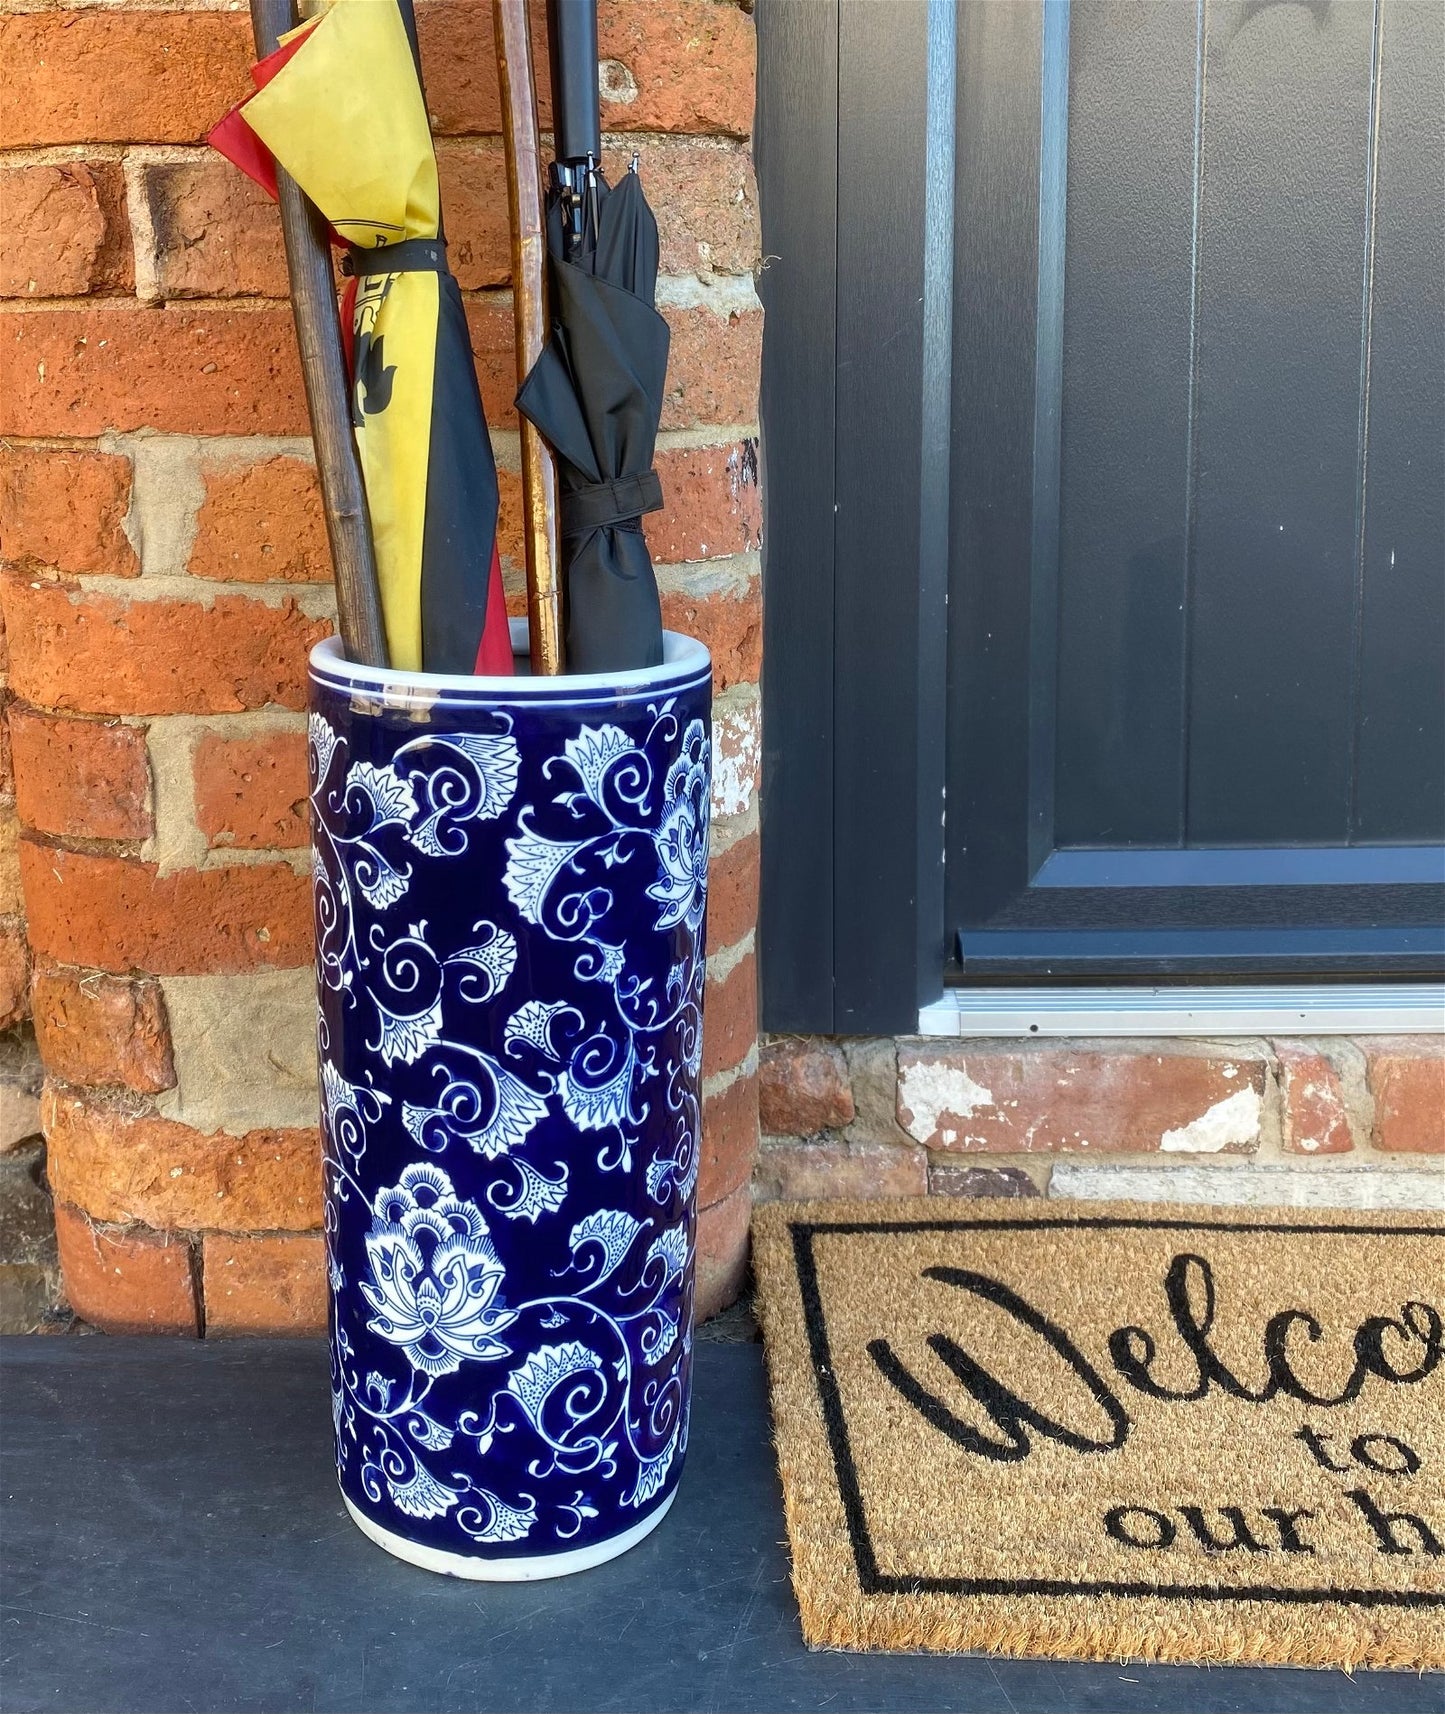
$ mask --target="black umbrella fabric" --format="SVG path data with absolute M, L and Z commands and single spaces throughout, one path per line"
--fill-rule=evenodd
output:
M 548 241 L 552 291 L 552 336 L 518 394 L 517 404 L 558 455 L 561 558 L 568 672 L 610 673 L 658 665 L 662 660 L 662 625 L 656 580 L 641 524 L 642 515 L 662 508 L 661 484 L 652 465 L 665 385 L 670 330 L 654 306 L 659 251 L 657 226 L 634 169 L 613 189 L 598 175 L 581 244 L 567 241 L 563 198 L 554 194 L 548 206 Z

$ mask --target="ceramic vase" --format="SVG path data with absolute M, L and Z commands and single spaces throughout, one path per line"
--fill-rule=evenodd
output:
M 656 1527 L 675 1495 L 688 1440 L 710 778 L 710 658 L 701 643 L 668 633 L 662 666 L 628 674 L 533 679 L 525 675 L 525 624 L 513 622 L 516 678 L 450 678 L 355 666 L 328 640 L 311 654 L 310 768 L 333 1409 L 339 1479 L 347 1509 L 366 1535 L 406 1561 L 466 1578 L 521 1579 L 575 1572 L 620 1553 Z

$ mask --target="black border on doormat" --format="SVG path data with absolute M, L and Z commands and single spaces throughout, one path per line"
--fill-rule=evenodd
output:
M 1103 1229 L 1258 1232 L 1280 1235 L 1302 1234 L 1445 1237 L 1440 1228 L 1343 1224 L 1269 1224 L 1262 1222 L 1106 1216 L 1059 1216 L 1023 1219 L 789 1222 L 815 1380 L 860 1585 L 865 1594 L 1033 1595 L 1109 1595 L 1130 1598 L 1231 1601 L 1250 1600 L 1282 1604 L 1338 1604 L 1422 1608 L 1445 1606 L 1445 1593 L 1326 1587 L 1282 1589 L 1267 1585 L 1176 1585 L 1139 1582 L 947 1577 L 885 1573 L 878 1568 L 833 1365 L 813 1246 L 816 1236 L 891 1234 L 920 1231 Z

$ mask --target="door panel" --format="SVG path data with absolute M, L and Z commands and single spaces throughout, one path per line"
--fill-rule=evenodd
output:
M 1437 212 L 1445 193 L 1439 112 L 1425 113 L 1445 65 L 1434 1 L 1202 0 L 1195 6 L 1079 0 L 998 6 L 975 0 L 960 11 L 950 632 L 948 907 L 969 973 L 1438 968 L 1444 955 L 1445 805 L 1438 786 L 1445 665 L 1442 392 L 1445 304 Z M 1029 100 L 1037 102 L 1029 144 L 1018 133 Z
M 1370 294 L 1368 461 L 1363 476 L 1364 517 L 1361 634 L 1354 714 L 1357 758 L 1351 836 L 1367 843 L 1434 839 L 1445 820 L 1445 698 L 1441 692 L 1439 643 L 1445 632 L 1445 581 L 1440 572 L 1445 537 L 1445 341 L 1441 337 L 1441 283 L 1445 278 L 1445 99 L 1445 7 L 1386 2 L 1381 29 L 1378 149 Z

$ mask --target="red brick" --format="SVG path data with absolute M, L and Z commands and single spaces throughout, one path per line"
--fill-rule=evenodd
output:
M 758 903 L 760 841 L 756 831 L 736 841 L 721 855 L 713 858 L 709 868 L 707 922 L 707 946 L 716 951 L 735 944 L 755 928 Z
M 759 1067 L 761 1124 L 764 1131 L 771 1135 L 802 1136 L 848 1125 L 856 1115 L 847 1064 L 839 1046 L 812 1038 L 784 1037 L 765 1044 L 760 1050 Z
M 1368 1082 L 1375 1101 L 1374 1145 L 1389 1152 L 1445 1153 L 1445 1043 L 1438 1038 L 1381 1038 L 1366 1045 Z
M 760 308 L 719 316 L 707 307 L 680 308 L 666 305 L 662 312 L 672 334 L 661 426 L 667 430 L 710 424 L 751 424 L 757 419 L 762 327 Z
M 747 1271 L 749 1226 L 752 1206 L 750 1187 L 745 1184 L 721 1201 L 701 1210 L 697 1224 L 695 1315 L 697 1322 L 705 1321 L 729 1306 L 739 1296 Z
M 58 297 L 134 289 L 134 270 L 123 172 L 119 163 L 74 161 L 43 165 L 10 166 L 0 169 L 0 202 L 6 217 L 0 228 L 0 297 Z
M 758 1092 L 755 1074 L 739 1076 L 721 1090 L 703 1100 L 701 1155 L 698 1199 L 701 1206 L 709 1206 L 725 1198 L 750 1178 L 758 1146 Z
M 161 1333 L 198 1335 L 199 1320 L 190 1246 L 185 1240 L 153 1231 L 97 1228 L 82 1210 L 60 1202 L 55 1209 L 57 1242 L 66 1298 L 79 1319 L 107 1333 Z
M 125 457 L 80 450 L 18 448 L 0 448 L 0 552 L 6 561 L 22 566 L 51 568 L 69 574 L 137 575 L 138 559 L 122 527 L 130 502 L 131 465 Z
M 325 1331 L 329 1314 L 324 1239 L 315 1233 L 250 1236 L 207 1234 L 202 1242 L 205 1319 L 207 1337 L 234 1334 L 309 1334 Z
M 870 1199 L 923 1196 L 928 1190 L 927 1153 L 922 1147 L 822 1139 L 809 1141 L 769 1142 L 761 1148 L 752 1183 L 755 1201 L 784 1200 Z
M 632 0 L 603 0 L 599 7 L 599 59 L 624 65 L 636 90 L 629 100 L 603 98 L 600 114 L 604 131 L 693 132 L 746 136 L 752 123 L 755 41 L 750 18 L 737 7 L 704 0 L 651 0 L 644 6 Z M 501 126 L 490 10 L 454 0 L 437 0 L 419 9 L 418 24 L 429 106 L 435 130 L 444 133 L 497 133 Z M 533 12 L 533 56 L 539 84 L 539 116 L 544 130 L 551 122 L 548 64 L 542 9 Z
M 158 975 L 217 974 L 268 967 L 297 968 L 310 962 L 312 935 L 310 880 L 285 863 L 259 863 L 159 874 L 154 863 L 72 851 L 25 841 L 20 854 L 32 947 L 49 961 L 122 973 L 138 968 Z
M 285 849 L 307 843 L 307 758 L 305 734 L 297 730 L 236 739 L 207 735 L 198 744 L 194 763 L 196 818 L 211 847 L 231 846 L 250 849 Z
M 196 536 L 188 568 L 191 575 L 227 581 L 264 582 L 329 582 L 333 574 L 317 476 L 309 461 L 276 456 L 238 470 L 204 471 L 205 495 L 198 517 Z
M 671 330 L 671 345 L 661 427 L 669 430 L 716 424 L 751 424 L 756 418 L 762 316 L 758 310 L 721 316 L 707 308 L 663 306 L 662 313 Z M 488 421 L 494 427 L 514 427 L 517 421 L 513 401 L 516 390 L 514 335 L 511 305 L 494 294 L 479 294 L 465 300 L 472 347 Z M 305 429 L 294 426 L 245 432 L 300 433 Z M 88 432 L 71 429 L 42 432 Z
M 898 1121 L 915 1139 L 934 1149 L 1014 1153 L 1057 1152 L 1127 1153 L 1161 1150 L 1191 1154 L 1251 1152 L 1256 1146 L 1266 1075 L 1265 1061 L 1245 1056 L 1162 1055 L 1126 1050 L 1107 1052 L 1067 1045 L 1040 1049 L 900 1044 Z
M 9 718 L 17 773 L 17 806 L 22 822 L 31 829 L 55 835 L 113 840 L 142 840 L 153 832 L 145 732 L 143 728 L 46 714 L 18 704 L 11 707 Z
M 1334 1154 L 1352 1151 L 1354 1144 L 1339 1073 L 1329 1059 L 1311 1042 L 1282 1040 L 1272 1043 L 1278 1065 L 1282 1104 L 1282 1144 L 1287 1152 L 1302 1154 Z
M 257 184 L 219 155 L 190 161 L 149 164 L 143 169 L 145 193 L 155 244 L 153 260 L 159 293 L 164 298 L 191 296 L 259 296 L 278 299 L 288 297 L 289 285 L 276 203 Z
M 30 964 L 24 924 L 16 918 L 0 922 L 0 1030 L 9 1028 L 29 1015 L 29 984 Z
M 12 685 L 18 696 L 47 707 L 103 714 L 147 714 L 236 712 L 276 704 L 296 710 L 306 706 L 305 662 L 310 647 L 333 629 L 329 620 L 309 618 L 291 599 L 273 605 L 239 595 L 218 595 L 210 605 L 191 601 L 135 600 L 84 592 L 71 586 L 10 576 L 0 586 L 12 654 Z
M 54 1078 L 77 1085 L 119 1085 L 144 1093 L 157 1093 L 173 1086 L 175 1079 L 169 1030 L 161 988 L 155 980 L 118 978 L 95 971 L 47 970 L 38 971 L 33 984 L 32 1002 L 36 1040 L 46 1071 Z
M 245 12 L 205 11 L 97 10 L 46 10 L 0 19 L 0 61 L 8 70 L 0 90 L 0 148 L 84 142 L 200 142 L 223 113 L 250 89 L 249 68 L 255 53 Z
M 309 431 L 291 313 L 285 304 L 194 305 L 182 302 L 161 308 L 114 300 L 59 308 L 19 308 L 0 319 L 0 433 L 92 437 L 105 431 L 151 429 L 184 434 L 301 435 Z M 181 14 L 139 14 L 143 17 L 173 17 Z
M 241 1135 L 206 1134 L 112 1099 L 50 1089 L 41 1102 L 48 1145 L 48 1170 L 56 1196 L 86 1210 L 95 1219 L 119 1223 L 138 1222 L 160 1230 L 205 1228 L 235 1231 L 317 1230 L 321 1223 L 321 1154 L 318 1133 L 312 1129 L 258 1130 Z
M 756 968 L 754 954 L 748 953 L 721 982 L 708 980 L 704 1000 L 704 1036 L 702 1072 L 705 1079 L 740 1064 L 755 1045 L 757 1033 Z
M 439 150 L 439 174 L 450 266 L 463 290 L 505 286 L 511 280 L 510 231 L 504 157 L 499 143 L 489 142 Z
M 725 446 L 660 450 L 654 462 L 663 488 L 664 510 L 644 518 L 648 544 L 655 563 L 661 565 L 719 557 L 756 549 L 761 543 L 761 498 L 758 483 L 757 442 L 747 440 Z

